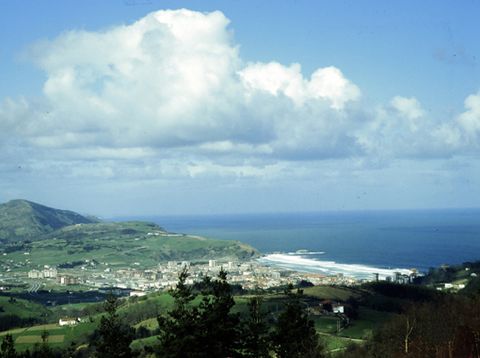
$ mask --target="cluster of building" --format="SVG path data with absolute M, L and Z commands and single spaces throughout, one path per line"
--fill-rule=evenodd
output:
M 58 284 L 63 285 L 75 285 L 80 283 L 80 282 L 77 276 L 70 274 L 59 274 L 57 269 L 53 267 L 47 265 L 41 270 L 33 269 L 27 272 L 27 277 L 30 279 L 55 279 Z
M 28 278 L 36 279 L 51 278 L 57 278 L 58 272 L 56 268 L 48 267 L 50 266 L 45 266 L 43 270 L 38 270 L 34 269 L 29 271 L 27 275 L 28 275 Z
M 99 289 L 115 287 L 122 289 L 128 289 L 138 292 L 148 292 L 169 289 L 177 285 L 179 273 L 187 266 L 190 275 L 186 283 L 192 284 L 201 281 L 206 277 L 216 277 L 222 268 L 227 274 L 228 281 L 232 284 L 240 286 L 244 289 L 265 289 L 292 284 L 296 284 L 306 281 L 316 285 L 334 285 L 353 286 L 365 281 L 379 280 L 379 275 L 375 274 L 368 280 L 361 280 L 341 274 L 329 275 L 318 273 L 308 273 L 289 270 L 267 265 L 256 260 L 239 262 L 235 261 L 223 261 L 212 259 L 201 263 L 186 261 L 170 261 L 158 264 L 156 267 L 142 268 L 136 262 L 129 267 L 115 267 L 108 263 L 86 260 L 83 264 L 70 268 L 57 268 L 46 266 L 41 269 L 30 270 L 27 275 L 29 279 L 54 281 L 60 285 L 80 285 L 95 289 Z M 409 276 L 398 272 L 391 277 L 386 277 L 388 281 L 405 284 L 410 283 L 418 273 L 414 269 Z
M 202 281 L 206 277 L 216 277 L 222 268 L 227 274 L 228 281 L 232 284 L 240 286 L 245 289 L 265 289 L 290 284 L 296 284 L 302 281 L 308 281 L 314 284 L 345 285 L 354 285 L 358 282 L 354 278 L 345 277 L 341 274 L 334 276 L 327 276 L 320 274 L 298 272 L 280 269 L 264 265 L 254 260 L 246 262 L 222 261 L 212 259 L 207 262 L 201 263 L 192 263 L 188 261 L 171 261 L 160 264 L 154 268 L 144 269 L 133 267 L 115 269 L 110 266 L 100 264 L 92 266 L 87 262 L 85 266 L 69 269 L 64 269 L 59 273 L 56 268 L 46 267 L 42 270 L 32 270 L 28 272 L 28 279 L 55 279 L 59 285 L 82 285 L 97 289 L 109 287 L 115 287 L 134 290 L 139 292 L 163 290 L 171 288 L 177 284 L 179 273 L 186 267 L 189 272 L 188 284 Z

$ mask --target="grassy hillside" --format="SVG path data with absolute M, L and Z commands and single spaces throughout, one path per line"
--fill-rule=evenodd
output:
M 43 306 L 39 304 L 27 300 L 19 299 L 13 299 L 4 296 L 0 296 L 0 320 L 7 315 L 15 315 L 22 318 L 44 318 L 48 314 L 48 310 Z
M 22 240 L 33 240 L 38 239 L 44 234 L 48 233 L 66 226 L 83 223 L 90 223 L 97 222 L 93 218 L 83 216 L 71 211 L 54 209 L 38 204 L 24 200 L 13 200 L 0 205 L 0 240 L 7 242 Z
M 162 261 L 171 260 L 189 260 L 189 261 L 214 259 L 246 259 L 258 254 L 254 248 L 236 241 L 216 240 L 193 236 L 167 233 L 162 228 L 155 224 L 143 222 L 123 222 L 119 223 L 109 223 L 79 224 L 62 228 L 44 236 L 42 240 L 34 241 L 23 245 L 21 250 L 9 252 L 7 256 L 3 256 L 0 260 L 7 259 L 17 262 L 28 262 L 30 268 L 45 265 L 53 266 L 68 263 L 95 259 L 98 262 L 107 263 L 113 267 L 121 267 L 130 266 L 135 263 L 139 267 L 152 267 Z M 26 259 L 24 252 L 30 252 Z M 25 265 L 18 269 L 25 270 Z
M 156 224 L 145 222 L 99 222 L 95 219 L 69 211 L 53 209 L 24 200 L 14 200 L 0 206 L 0 240 L 7 244 L 0 246 L 0 253 L 6 253 L 0 259 L 0 264 L 8 262 L 6 268 L 16 271 L 26 270 L 44 265 L 56 265 L 93 259 L 114 266 L 128 266 L 134 264 L 143 267 L 150 267 L 166 260 L 204 260 L 213 258 L 218 259 L 247 259 L 257 254 L 256 250 L 239 242 L 214 240 L 193 236 L 169 233 Z

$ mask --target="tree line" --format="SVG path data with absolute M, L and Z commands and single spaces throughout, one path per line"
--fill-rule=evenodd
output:
M 480 358 L 480 299 L 479 295 L 471 296 L 466 296 L 459 294 L 450 294 L 435 297 L 434 301 L 418 302 L 413 302 L 401 313 L 397 315 L 374 333 L 370 339 L 363 345 L 351 345 L 339 358 L 420 358 Z

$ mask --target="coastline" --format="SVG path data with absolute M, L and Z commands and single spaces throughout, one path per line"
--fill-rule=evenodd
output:
M 315 273 L 322 274 L 326 276 L 331 276 L 340 275 L 358 280 L 372 280 L 377 273 L 379 279 L 384 280 L 390 277 L 395 277 L 396 274 L 407 275 L 411 275 L 416 269 L 398 268 L 383 268 L 360 264 L 356 264 L 340 263 L 335 261 L 325 260 L 321 260 L 305 256 L 322 255 L 318 252 L 307 252 L 296 253 L 292 252 L 288 253 L 277 253 L 264 254 L 261 258 L 257 259 L 261 264 L 286 270 L 308 273 Z

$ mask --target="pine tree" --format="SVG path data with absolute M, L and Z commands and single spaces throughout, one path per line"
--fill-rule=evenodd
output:
M 179 281 L 175 289 L 171 293 L 175 300 L 174 308 L 166 314 L 158 317 L 160 331 L 159 344 L 156 350 L 157 355 L 161 357 L 227 357 L 238 356 L 239 341 L 239 316 L 230 312 L 234 304 L 231 288 L 227 281 L 226 271 L 221 270 L 217 279 L 211 280 L 208 276 L 203 282 L 202 300 L 198 306 L 194 306 L 192 302 L 197 295 L 192 292 L 192 288 L 186 285 L 186 281 L 189 272 L 185 269 L 179 274 Z
M 57 356 L 49 346 L 48 344 L 49 332 L 45 330 L 43 330 L 41 336 L 42 343 L 40 344 L 36 343 L 32 352 L 31 355 L 26 353 L 25 352 L 24 356 L 34 358 L 54 358 Z
M 202 301 L 199 306 L 199 328 L 197 332 L 197 339 L 198 343 L 203 349 L 198 356 L 205 357 L 230 357 L 239 355 L 238 351 L 240 347 L 239 340 L 240 336 L 239 327 L 240 320 L 238 314 L 234 314 L 230 312 L 235 303 L 231 291 L 231 287 L 227 281 L 227 273 L 222 268 L 216 279 L 212 280 L 207 279 L 204 285 L 208 288 L 203 293 Z
M 195 333 L 198 329 L 198 312 L 196 307 L 192 307 L 191 302 L 197 297 L 192 291 L 191 287 L 187 286 L 186 281 L 189 275 L 186 266 L 180 274 L 178 283 L 175 289 L 170 292 L 175 300 L 173 309 L 165 315 L 158 316 L 157 318 L 159 325 L 159 343 L 156 349 L 157 356 L 166 358 L 181 357 L 192 357 L 196 356 L 196 352 L 202 348 L 197 345 Z
M 14 358 L 18 357 L 14 345 L 13 337 L 10 333 L 4 336 L 4 337 L 0 347 L 0 358 Z
M 269 329 L 265 320 L 267 315 L 262 310 L 262 298 L 257 296 L 250 299 L 249 304 L 249 315 L 247 319 L 244 323 L 242 335 L 243 357 L 262 358 L 270 357 L 269 350 L 270 345 L 269 334 Z
M 322 348 L 312 320 L 310 320 L 301 303 L 302 291 L 297 291 L 297 293 L 292 293 L 291 288 L 286 292 L 289 298 L 284 311 L 279 315 L 272 338 L 274 345 L 274 349 L 279 358 L 318 358 L 322 357 Z
M 95 348 L 95 356 L 101 358 L 129 358 L 133 356 L 132 352 L 129 346 L 133 339 L 133 334 L 130 328 L 122 323 L 117 313 L 118 302 L 115 296 L 109 295 L 104 305 L 106 313 L 101 319 L 98 331 L 98 342 L 94 342 Z

